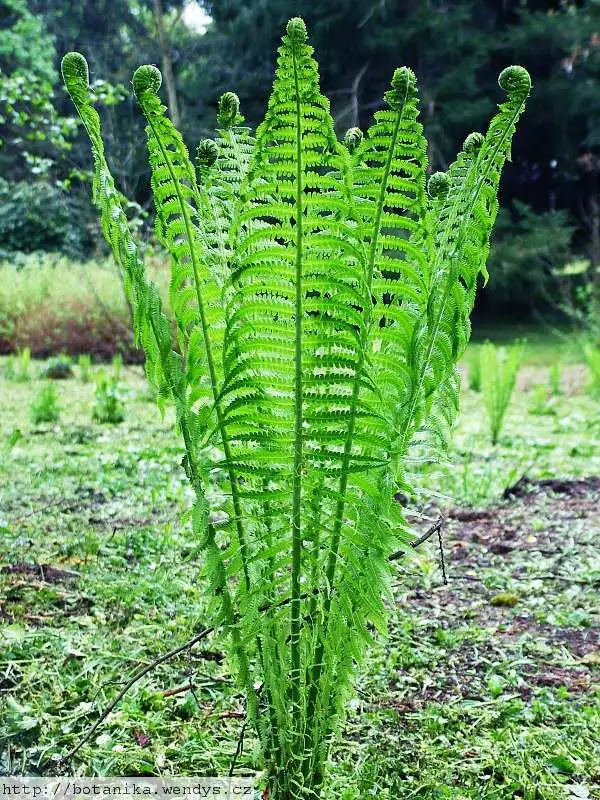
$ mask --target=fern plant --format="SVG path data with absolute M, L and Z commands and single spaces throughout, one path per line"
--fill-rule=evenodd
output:
M 486 342 L 480 349 L 480 359 L 481 379 L 483 399 L 489 423 L 492 445 L 497 444 L 507 410 L 515 387 L 517 375 L 522 362 L 524 350 L 524 342 L 517 341 L 508 348 L 496 347 L 492 342 Z
M 275 80 L 266 115 L 254 135 L 244 126 L 237 97 L 228 91 L 220 100 L 216 138 L 200 142 L 193 161 L 159 98 L 160 72 L 150 65 L 137 69 L 132 84 L 145 118 L 158 236 L 171 255 L 170 307 L 177 327 L 176 342 L 157 288 L 148 279 L 105 157 L 99 119 L 89 92 L 87 63 L 77 52 L 65 56 L 62 66 L 65 83 L 91 140 L 95 169 L 93 194 L 134 310 L 135 335 L 146 352 L 146 372 L 160 403 L 173 402 L 183 442 L 185 468 L 195 493 L 193 527 L 203 550 L 207 592 L 215 622 L 229 633 L 231 664 L 246 695 L 248 717 L 260 741 L 270 799 L 319 798 L 332 737 L 338 729 L 355 668 L 375 630 L 384 630 L 393 577 L 389 556 L 414 540 L 393 495 L 410 491 L 409 478 L 417 462 L 444 444 L 459 403 L 456 363 L 467 345 L 478 276 L 483 274 L 496 212 L 498 184 L 516 124 L 530 89 L 530 78 L 522 67 L 507 67 L 498 79 L 506 95 L 486 134 L 471 134 L 448 173 L 432 175 L 426 191 L 427 144 L 422 131 L 415 75 L 409 68 L 399 68 L 367 134 L 353 128 L 339 142 L 302 19 L 291 19 L 279 50 Z M 225 475 L 229 495 L 226 510 L 211 507 L 210 479 L 215 467 Z M 208 465 L 201 454 L 210 445 L 213 458 Z
M 467 371 L 468 369 L 468 387 L 472 392 L 481 393 L 481 360 L 479 347 L 474 353 L 468 362 Z

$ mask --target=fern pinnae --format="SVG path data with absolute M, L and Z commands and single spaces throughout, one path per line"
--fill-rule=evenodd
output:
M 434 350 L 440 343 L 439 331 L 449 298 L 458 284 L 460 253 L 472 219 L 477 220 L 476 210 L 481 191 L 490 179 L 496 192 L 507 145 L 514 130 L 516 121 L 522 112 L 531 84 L 528 73 L 521 67 L 508 67 L 500 74 L 499 84 L 508 94 L 508 100 L 500 106 L 500 112 L 493 118 L 484 142 L 467 138 L 463 152 L 457 160 L 468 158 L 470 163 L 465 172 L 465 178 L 457 186 L 453 186 L 451 166 L 449 188 L 441 213 L 441 219 L 448 219 L 436 236 L 436 253 L 432 273 L 432 297 L 438 301 L 433 320 L 426 323 L 428 330 L 425 352 L 418 367 L 416 380 L 400 431 L 396 460 L 404 455 L 415 428 L 416 406 L 422 400 L 421 393 L 431 363 Z M 437 278 L 443 275 L 441 295 L 436 292 Z M 488 218 L 486 224 L 488 238 L 494 218 Z M 442 381 L 443 377 L 434 380 L 434 387 Z M 450 262 L 449 269 L 443 265 L 446 259 Z M 458 325 L 455 332 L 460 335 L 462 331 Z M 452 352 L 448 358 L 448 362 L 454 361 Z M 456 342 L 452 336 L 452 347 L 456 348 Z M 430 388 L 427 394 L 432 394 L 434 388 Z M 479 272 L 481 265 L 480 259 L 477 264 Z M 461 220 L 462 214 L 467 216 Z
M 198 468 L 198 457 L 191 430 L 192 422 L 185 392 L 185 383 L 180 356 L 173 352 L 170 323 L 163 312 L 160 295 L 156 286 L 146 278 L 145 271 L 114 185 L 114 181 L 104 155 L 99 116 L 90 101 L 88 64 L 80 53 L 69 53 L 62 60 L 62 71 L 65 83 L 89 136 L 94 160 L 94 200 L 100 211 L 104 233 L 113 251 L 116 261 L 127 277 L 126 285 L 133 294 L 136 333 L 144 348 L 147 360 L 146 367 L 149 379 L 156 383 L 163 396 L 168 393 L 174 401 L 178 420 L 184 442 L 186 470 L 196 496 L 194 516 L 196 530 L 204 527 L 204 512 L 206 501 L 203 484 Z M 207 528 L 206 550 L 216 567 L 212 574 L 212 579 L 222 603 L 222 618 L 232 632 L 232 639 L 240 671 L 240 678 L 248 693 L 250 714 L 256 719 L 258 710 L 249 673 L 248 660 L 237 630 L 231 597 L 221 569 L 221 553 L 215 542 L 214 528 L 209 524 Z
M 185 148 L 178 133 L 164 115 L 156 93 L 160 85 L 160 73 L 156 68 L 148 66 L 138 68 L 133 79 L 134 90 L 146 117 L 156 145 L 168 170 L 173 188 L 183 220 L 188 252 L 192 267 L 194 287 L 207 364 L 214 407 L 220 436 L 227 464 L 231 462 L 231 454 L 219 399 L 220 389 L 216 366 L 213 355 L 211 337 L 201 286 L 203 282 L 200 275 L 200 266 L 197 252 L 198 240 L 194 233 L 189 204 L 183 195 L 182 184 L 178 181 L 170 152 L 166 147 L 157 126 L 157 118 L 161 120 L 170 132 L 183 165 L 192 195 L 197 199 L 199 195 L 192 166 L 189 162 Z M 251 586 L 247 563 L 248 557 L 248 548 L 244 531 L 241 505 L 239 500 L 237 478 L 230 466 L 228 472 L 235 518 L 234 522 L 240 546 L 244 576 L 247 592 Z M 160 203 L 154 194 L 157 201 L 157 209 L 160 213 Z
M 359 219 L 358 224 L 364 226 L 368 247 L 365 257 L 365 298 L 362 303 L 362 318 L 359 356 L 354 376 L 349 419 L 345 440 L 332 536 L 326 570 L 327 592 L 323 611 L 324 619 L 321 637 L 315 652 L 314 667 L 311 671 L 309 695 L 307 707 L 307 730 L 311 730 L 315 711 L 321 674 L 324 663 L 324 643 L 327 637 L 341 534 L 346 503 L 351 456 L 355 433 L 357 404 L 361 385 L 360 379 L 365 365 L 367 343 L 373 316 L 373 305 L 370 301 L 373 290 L 385 204 L 388 197 L 392 167 L 397 157 L 397 145 L 408 105 L 415 91 L 415 76 L 408 68 L 400 68 L 394 75 L 391 91 L 386 98 L 396 111 L 392 129 L 386 131 L 389 138 L 385 140 L 385 160 L 379 178 L 375 207 L 368 209 L 368 224 Z M 362 133 L 357 129 L 351 129 L 344 140 L 352 152 L 351 159 L 359 163 L 375 151 L 369 138 L 363 140 Z M 346 175 L 352 175 L 354 170 L 348 169 Z
M 150 155 L 154 174 L 160 170 L 160 165 L 152 162 L 152 138 L 161 155 L 169 174 L 171 184 L 182 218 L 187 245 L 184 250 L 192 265 L 194 291 L 197 303 L 199 320 L 210 383 L 212 402 L 217 419 L 216 424 L 225 457 L 225 467 L 229 480 L 233 510 L 232 523 L 236 531 L 246 592 L 250 590 L 250 577 L 248 565 L 248 550 L 237 477 L 231 465 L 232 457 L 220 403 L 220 388 L 211 338 L 211 327 L 208 322 L 201 286 L 206 287 L 208 281 L 201 278 L 197 248 L 201 245 L 194 233 L 192 218 L 193 208 L 189 206 L 184 193 L 184 184 L 179 180 L 172 159 L 173 152 L 166 147 L 158 127 L 161 123 L 166 130 L 175 152 L 183 165 L 183 173 L 188 185 L 190 198 L 196 200 L 196 212 L 202 205 L 193 169 L 189 161 L 185 147 L 178 133 L 166 117 L 156 94 L 160 84 L 160 73 L 153 67 L 140 67 L 133 78 L 134 90 L 148 122 Z M 249 716 L 258 721 L 258 701 L 245 658 L 241 662 L 240 677 L 249 692 Z M 221 582 L 226 582 L 226 572 L 223 565 L 223 559 L 213 538 L 210 544 L 215 562 L 212 569 L 220 575 Z M 227 617 L 232 623 L 233 604 L 228 592 L 222 599 Z M 236 625 L 229 625 L 237 651 L 242 647 L 240 634 Z M 154 195 L 158 214 L 162 213 L 160 194 L 155 191 Z M 171 251 L 176 259 L 179 248 L 171 247 Z

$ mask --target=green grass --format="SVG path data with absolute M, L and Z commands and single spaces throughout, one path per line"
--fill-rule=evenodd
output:
M 597 487 L 580 482 L 560 491 L 536 489 L 502 501 L 502 492 L 526 473 L 531 480 L 600 476 L 600 423 L 597 400 L 586 394 L 583 367 L 567 363 L 562 372 L 563 390 L 545 414 L 530 413 L 535 386 L 548 383 L 548 369 L 536 355 L 522 371 L 498 447 L 490 448 L 479 395 L 466 391 L 450 464 L 422 476 L 425 489 L 435 492 L 435 507 L 410 508 L 434 519 L 440 507 L 451 515 L 443 538 L 449 586 L 442 585 L 437 541 L 429 541 L 399 570 L 388 640 L 379 639 L 360 675 L 337 756 L 329 799 L 398 798 L 460 798 L 544 800 L 597 796 L 600 789 L 600 710 L 597 597 L 599 582 Z M 161 420 L 138 368 L 123 368 L 121 378 L 127 418 L 117 427 L 93 422 L 96 367 L 88 384 L 75 377 L 58 384 L 62 412 L 59 422 L 32 424 L 28 408 L 42 384 L 36 364 L 29 383 L 0 379 L 0 773 L 50 773 L 137 667 L 190 638 L 207 621 L 197 547 L 184 513 L 191 503 L 171 414 Z M 217 635 L 160 667 L 132 689 L 66 771 L 92 775 L 227 774 L 243 721 L 243 700 L 231 683 L 222 642 Z M 242 772 L 256 769 L 254 742 L 249 734 L 237 768 Z M 429 523 L 410 517 L 421 529 Z

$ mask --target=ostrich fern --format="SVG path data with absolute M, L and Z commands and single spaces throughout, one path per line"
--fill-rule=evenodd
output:
M 229 633 L 234 670 L 247 698 L 247 714 L 259 737 L 272 800 L 320 797 L 331 738 L 338 726 L 355 667 L 375 629 L 384 629 L 393 576 L 388 556 L 413 540 L 393 494 L 409 487 L 414 464 L 444 443 L 458 405 L 457 361 L 467 344 L 478 275 L 484 273 L 501 171 L 531 84 L 526 70 L 509 66 L 499 78 L 506 97 L 485 136 L 472 133 L 448 173 L 432 175 L 426 192 L 427 146 L 420 123 L 415 75 L 400 67 L 367 134 L 353 128 L 338 142 L 302 19 L 292 19 L 281 44 L 274 85 L 265 118 L 253 136 L 243 124 L 236 95 L 227 92 L 219 103 L 217 139 L 200 141 L 194 162 L 159 99 L 160 72 L 146 65 L 135 72 L 132 86 L 144 113 L 159 237 L 172 256 L 170 307 L 176 323 L 176 342 L 157 288 L 147 278 L 105 158 L 99 120 L 89 93 L 87 63 L 77 52 L 66 55 L 62 66 L 65 83 L 90 137 L 95 166 L 93 194 L 134 310 L 135 333 L 146 354 L 146 370 L 161 403 L 173 402 L 185 450 L 184 467 L 195 492 L 193 527 L 203 549 L 208 594 L 215 621 Z M 210 444 L 222 455 L 210 466 L 223 472 L 228 488 L 227 515 L 214 513 L 207 491 L 211 477 L 198 453 Z

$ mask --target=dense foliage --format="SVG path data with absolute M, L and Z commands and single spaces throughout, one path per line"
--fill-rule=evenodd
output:
M 165 97 L 185 136 L 208 135 L 214 125 L 218 96 L 235 84 L 250 124 L 256 125 L 263 115 L 274 64 L 273 54 L 281 27 L 289 17 L 302 12 L 310 25 L 321 56 L 323 91 L 330 100 L 337 131 L 365 123 L 377 107 L 399 55 L 417 74 L 424 101 L 421 121 L 429 142 L 429 171 L 445 170 L 466 132 L 481 127 L 491 109 L 489 97 L 498 71 L 506 63 L 524 63 L 537 87 L 532 108 L 519 133 L 517 158 L 504 177 L 502 197 L 506 211 L 493 240 L 503 249 L 494 266 L 498 280 L 483 290 L 478 306 L 481 314 L 507 313 L 524 317 L 541 310 L 555 312 L 562 285 L 548 259 L 565 263 L 577 256 L 588 266 L 568 282 L 575 288 L 592 284 L 600 294 L 600 197 L 598 193 L 599 96 L 598 85 L 600 12 L 598 3 L 549 0 L 502 4 L 464 0 L 410 4 L 377 3 L 372 0 L 278 0 L 269 3 L 240 0 L 205 0 L 199 4 L 209 16 L 205 28 L 191 26 L 182 0 L 121 0 L 117 2 L 56 0 L 0 0 L 0 26 L 6 46 L 0 48 L 0 136 L 4 141 L 4 152 L 18 168 L 14 180 L 65 182 L 78 191 L 70 219 L 74 237 L 48 240 L 43 249 L 83 254 L 95 251 L 94 238 L 89 236 L 90 220 L 85 153 L 82 137 L 73 138 L 71 112 L 57 84 L 56 55 L 75 48 L 85 54 L 91 65 L 96 104 L 117 104 L 106 117 L 105 137 L 120 189 L 143 208 L 150 204 L 148 167 L 135 144 L 143 132 L 130 98 L 122 91 L 139 60 L 167 66 Z M 2 109 L 3 99 L 18 90 L 19 71 L 33 65 L 40 105 L 17 103 L 21 125 L 45 133 L 45 143 L 11 140 L 11 114 Z M 0 231 L 0 252 L 26 248 L 28 239 L 4 241 Z M 21 151 L 47 174 L 32 173 Z M 535 268 L 524 270 L 522 252 L 526 251 Z M 44 220 L 34 239 L 42 238 L 49 224 Z
M 392 572 L 389 557 L 411 539 L 394 494 L 408 491 L 413 458 L 434 457 L 455 416 L 458 402 L 457 362 L 467 345 L 478 275 L 484 276 L 501 172 L 531 84 L 525 68 L 505 68 L 498 81 L 506 96 L 485 135 L 472 132 L 448 172 L 433 174 L 426 193 L 427 145 L 420 122 L 416 77 L 407 67 L 399 68 L 365 137 L 355 126 L 339 142 L 301 18 L 287 24 L 266 116 L 254 135 L 243 124 L 237 96 L 228 91 L 219 102 L 217 138 L 200 141 L 195 166 L 158 96 L 162 76 L 156 67 L 140 67 L 133 76 L 134 91 L 144 114 L 159 238 L 171 256 L 171 306 L 178 328 L 175 342 L 156 287 L 148 279 L 104 154 L 99 117 L 91 102 L 87 61 L 77 52 L 63 58 L 64 80 L 90 137 L 94 159 L 94 200 L 100 210 L 104 233 L 123 272 L 137 336 L 146 351 L 146 371 L 162 402 L 173 401 L 185 448 L 184 466 L 195 492 L 194 531 L 201 545 L 215 622 L 228 630 L 238 680 L 246 694 L 248 717 L 259 736 L 273 800 L 320 796 L 331 737 L 337 726 L 355 667 L 371 637 L 371 626 L 384 627 Z M 214 473 L 221 475 L 221 491 L 214 493 Z

